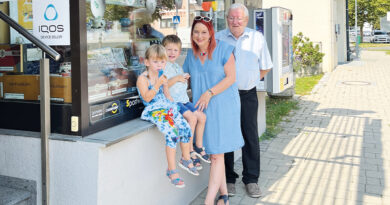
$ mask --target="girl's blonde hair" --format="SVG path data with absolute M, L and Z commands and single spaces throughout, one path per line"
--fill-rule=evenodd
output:
M 165 48 L 161 45 L 157 44 L 154 44 L 148 48 L 145 53 L 145 58 L 149 60 L 152 59 L 166 60 L 168 59 Z

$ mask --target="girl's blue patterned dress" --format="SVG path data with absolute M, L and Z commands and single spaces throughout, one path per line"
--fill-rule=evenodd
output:
M 176 148 L 176 145 L 179 140 L 184 143 L 188 143 L 190 139 L 191 135 L 191 128 L 187 122 L 179 112 L 179 108 L 176 103 L 172 102 L 166 98 L 163 92 L 163 86 L 160 86 L 158 92 L 155 96 L 150 102 L 146 102 L 142 97 L 140 93 L 139 95 L 145 107 L 141 115 L 141 119 L 152 122 L 154 124 L 155 124 L 160 131 L 165 134 L 166 138 L 166 145 L 172 148 Z M 148 89 L 151 90 L 152 86 L 149 80 L 149 78 L 143 75 L 148 79 L 149 83 Z

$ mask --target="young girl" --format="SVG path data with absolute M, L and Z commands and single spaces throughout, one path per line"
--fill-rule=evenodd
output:
M 173 100 L 169 93 L 166 75 L 162 75 L 162 72 L 165 67 L 167 58 L 166 52 L 164 47 L 160 45 L 154 44 L 148 48 L 145 54 L 145 65 L 147 66 L 147 70 L 138 77 L 137 86 L 141 99 L 145 106 L 145 108 L 141 115 L 141 119 L 149 121 L 155 124 L 160 131 L 165 134 L 166 144 L 166 155 L 168 164 L 168 168 L 166 174 L 169 178 L 172 184 L 179 188 L 185 187 L 184 181 L 179 176 L 177 172 L 175 163 L 176 145 L 179 140 L 182 151 L 182 157 L 179 162 L 179 166 L 195 176 L 200 175 L 190 159 L 189 150 L 190 146 L 189 142 L 191 135 L 191 128 L 181 114 L 179 113 L 177 104 L 173 102 Z

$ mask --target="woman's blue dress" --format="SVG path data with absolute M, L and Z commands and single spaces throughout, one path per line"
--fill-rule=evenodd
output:
M 215 154 L 231 152 L 241 148 L 244 144 L 240 123 L 240 101 L 237 84 L 235 83 L 221 93 L 212 97 L 208 105 L 208 108 L 204 111 L 207 117 L 204 134 L 203 142 L 205 149 L 208 154 Z M 206 59 L 203 66 L 199 58 L 195 58 L 192 49 L 189 50 L 185 61 L 183 67 L 184 72 L 190 73 L 191 77 L 191 83 L 193 99 L 193 102 L 196 103 L 202 94 L 225 78 L 224 66 L 233 52 L 234 47 L 226 43 L 217 41 L 217 45 L 212 54 L 212 60 Z

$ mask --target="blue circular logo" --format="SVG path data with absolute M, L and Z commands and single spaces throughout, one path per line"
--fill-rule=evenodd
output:
M 56 9 L 53 4 L 49 4 L 46 9 L 44 15 L 45 20 L 49 21 L 53 21 L 57 19 L 58 17 L 58 13 Z M 49 15 L 51 18 L 48 18 L 48 11 L 50 12 Z M 53 10 L 55 14 L 53 16 Z

